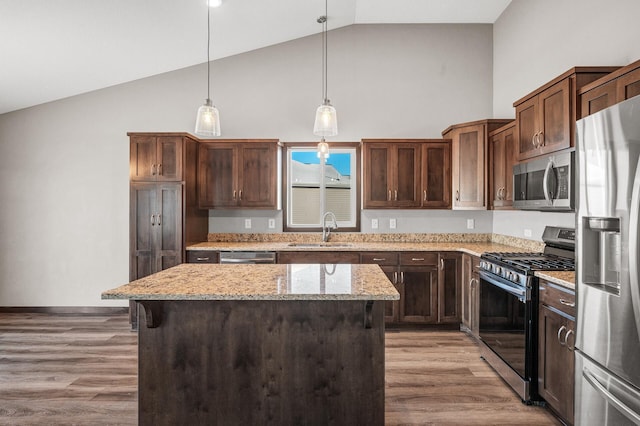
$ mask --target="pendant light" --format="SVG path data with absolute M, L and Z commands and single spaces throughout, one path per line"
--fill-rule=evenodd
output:
M 323 93 L 323 103 L 317 108 L 314 127 L 314 135 L 323 137 L 334 136 L 338 134 L 337 125 L 337 117 L 335 108 L 331 104 L 327 95 L 327 55 L 328 51 L 327 44 L 327 21 L 328 17 L 327 8 L 327 0 L 325 0 L 325 15 L 318 18 L 317 22 L 323 24 L 322 41 L 322 63 Z
M 202 136 L 220 136 L 221 132 L 220 130 L 219 111 L 213 104 L 210 98 L 210 50 L 211 36 L 210 13 L 210 8 L 218 6 L 222 3 L 210 1 L 208 5 L 207 10 L 207 93 L 207 98 L 202 106 L 199 107 L 197 114 L 195 129 L 195 133 Z

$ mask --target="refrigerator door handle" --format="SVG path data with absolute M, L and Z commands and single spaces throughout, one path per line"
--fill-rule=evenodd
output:
M 636 328 L 640 339 L 640 284 L 638 280 L 638 247 L 640 236 L 638 232 L 640 208 L 640 163 L 636 168 L 631 200 L 629 232 L 629 256 L 630 290 L 632 300 L 632 304 L 635 316 Z
M 583 378 L 595 389 L 612 405 L 619 411 L 636 424 L 640 424 L 640 415 L 635 412 L 614 395 L 606 389 L 606 387 L 600 383 L 596 377 L 585 367 L 583 370 Z

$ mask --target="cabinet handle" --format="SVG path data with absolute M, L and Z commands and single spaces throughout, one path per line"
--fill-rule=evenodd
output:
M 155 215 L 151 215 L 150 222 L 151 222 L 151 226 L 154 226 L 155 224 Z
M 496 199 L 499 200 L 500 200 L 500 189 L 502 188 L 498 188 L 496 191 Z
M 557 334 L 557 339 L 560 345 L 562 346 L 566 346 L 566 335 L 564 341 L 563 341 L 562 337 L 562 333 L 568 329 L 564 325 L 560 327 Z
M 456 198 L 455 196 L 456 201 L 459 201 L 460 197 L 459 199 L 459 190 L 456 190 Z
M 559 302 L 563 305 L 570 307 L 575 307 L 575 302 L 571 302 L 561 298 L 560 300 L 559 298 Z
M 404 284 L 404 272 L 402 272 L 404 271 L 400 272 L 400 283 L 403 284 Z
M 425 189 L 423 192 L 423 201 L 427 201 L 427 192 Z
M 471 289 L 472 288 L 475 286 L 476 279 L 475 278 L 471 278 L 469 281 L 469 285 Z
M 505 200 L 506 198 L 506 189 L 504 186 L 502 189 L 502 200 Z
M 531 141 L 534 148 L 534 149 L 537 148 L 536 139 L 536 135 L 537 137 L 538 132 L 537 132 L 533 134 L 532 137 Z
M 239 193 L 239 201 L 242 201 L 242 190 L 240 190 Z
M 398 271 L 394 272 L 393 277 L 393 284 L 398 284 L 398 272 L 396 272 Z
M 391 191 L 389 188 L 388 193 L 388 201 L 391 201 Z
M 574 334 L 574 331 L 570 329 L 569 329 L 565 335 L 564 342 L 564 346 L 566 346 L 568 350 L 573 352 L 574 350 L 574 345 L 569 346 L 568 341 L 569 336 L 572 334 Z
M 422 258 L 412 258 L 412 261 L 423 261 L 426 259 Z
M 442 258 L 440 258 L 440 269 L 443 270 L 444 270 L 444 259 Z
M 543 131 L 540 131 L 538 137 L 538 147 L 541 147 L 545 145 L 544 140 L 544 135 Z
M 233 192 L 233 198 L 234 202 L 236 200 L 236 196 L 237 192 L 235 189 Z
M 151 175 L 154 176 L 156 175 L 156 166 L 157 165 L 153 164 L 151 166 Z
M 398 199 L 398 191 L 396 190 L 394 190 L 394 201 L 397 201 Z
M 158 164 L 157 167 L 157 173 L 160 177 L 162 174 L 162 164 Z
M 374 261 L 384 261 L 387 259 L 385 258 L 373 258 Z
M 197 257 L 196 260 L 199 261 L 208 261 L 211 259 L 208 257 Z
M 157 225 L 159 225 L 160 227 L 161 223 L 161 214 L 157 214 Z

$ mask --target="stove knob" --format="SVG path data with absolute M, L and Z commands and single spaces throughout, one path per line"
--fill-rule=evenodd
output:
M 513 272 L 511 272 L 511 276 L 510 280 L 513 282 L 517 283 L 519 281 L 519 277 L 517 273 Z
M 502 271 L 502 268 L 499 266 L 495 266 L 495 268 L 494 272 L 498 275 L 500 275 Z

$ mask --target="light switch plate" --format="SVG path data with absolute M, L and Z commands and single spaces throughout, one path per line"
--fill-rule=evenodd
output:
M 372 219 L 371 222 L 371 228 L 374 229 L 378 229 L 378 219 Z
M 474 219 L 467 219 L 467 229 L 474 229 L 475 227 L 475 223 Z
M 396 229 L 397 225 L 397 222 L 395 218 L 393 218 L 389 220 L 389 225 L 390 229 Z
M 249 219 L 245 219 L 244 224 L 245 229 L 251 229 L 252 225 L 252 222 L 250 218 Z
M 268 228 L 271 229 L 275 229 L 275 219 L 272 219 L 272 218 L 268 220 Z

